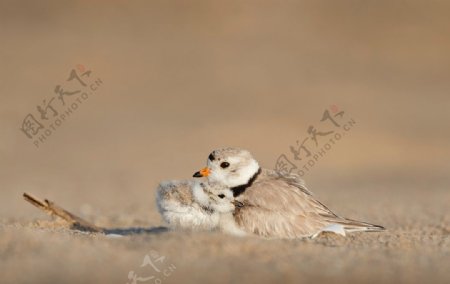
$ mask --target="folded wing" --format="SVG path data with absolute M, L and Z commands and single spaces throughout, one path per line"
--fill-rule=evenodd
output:
M 288 239 L 314 236 L 333 225 L 341 225 L 343 230 L 348 232 L 359 231 L 376 231 L 383 230 L 383 227 L 340 217 L 315 198 L 309 190 L 307 190 L 303 182 L 298 176 L 292 175 L 286 176 L 278 174 L 274 172 L 268 172 L 265 177 L 257 181 L 241 195 L 236 198 L 242 206 L 236 208 L 235 217 L 237 223 L 244 230 L 268 238 L 288 238 Z

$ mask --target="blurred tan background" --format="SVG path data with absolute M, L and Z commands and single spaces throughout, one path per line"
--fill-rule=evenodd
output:
M 118 226 L 156 226 L 161 224 L 154 202 L 157 183 L 165 179 L 186 179 L 203 166 L 210 151 L 223 146 L 234 146 L 249 149 L 264 167 L 272 168 L 280 154 L 290 155 L 289 148 L 295 141 L 306 137 L 308 125 L 318 124 L 324 110 L 335 104 L 356 122 L 356 126 L 304 177 L 311 190 L 338 211 L 393 227 L 392 214 L 407 216 L 409 211 L 431 210 L 438 216 L 448 216 L 450 143 L 450 22 L 448 1 L 102 1 L 3 1 L 0 5 L 0 108 L 2 136 L 0 144 L 0 215 L 4 222 L 28 222 L 44 216 L 22 200 L 21 194 L 26 191 L 53 200 L 101 225 Z M 90 69 L 94 78 L 101 78 L 103 85 L 85 102 L 38 149 L 19 129 L 25 116 L 32 111 L 37 116 L 36 106 L 55 95 L 53 91 L 79 63 Z

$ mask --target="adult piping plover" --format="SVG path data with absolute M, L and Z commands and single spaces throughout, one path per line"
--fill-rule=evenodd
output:
M 195 200 L 194 195 L 194 189 L 200 187 L 201 181 L 167 181 L 160 183 L 157 189 L 157 196 L 156 201 L 158 209 L 165 222 L 173 229 L 198 230 L 211 230 L 217 228 L 219 224 L 219 215 L 214 213 L 214 212 L 210 207 L 202 205 Z
M 275 171 L 261 168 L 258 163 L 247 150 L 232 148 L 226 148 L 213 151 L 208 157 L 207 167 L 195 173 L 193 177 L 206 177 L 210 183 L 218 183 L 230 189 L 237 205 L 233 214 L 234 221 L 239 229 L 245 232 L 268 238 L 288 238 L 314 237 L 323 232 L 329 231 L 346 236 L 346 232 L 384 231 L 384 227 L 354 220 L 338 216 L 316 199 L 306 187 L 302 179 L 295 175 L 284 175 Z

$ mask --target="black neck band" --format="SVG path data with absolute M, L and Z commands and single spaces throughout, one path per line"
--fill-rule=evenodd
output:
M 259 168 L 257 172 L 250 178 L 246 184 L 241 185 L 233 187 L 231 189 L 233 192 L 233 196 L 236 197 L 243 193 L 249 187 L 250 187 L 259 175 L 261 172 L 261 168 Z

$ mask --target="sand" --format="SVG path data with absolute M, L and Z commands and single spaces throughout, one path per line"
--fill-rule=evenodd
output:
M 435 189 L 433 196 L 409 185 L 395 194 L 386 194 L 380 198 L 375 190 L 371 191 L 347 190 L 350 196 L 333 198 L 352 205 L 346 216 L 358 217 L 385 225 L 389 229 L 382 233 L 355 233 L 345 237 L 328 234 L 313 240 L 267 240 L 251 237 L 242 238 L 224 235 L 217 232 L 193 232 L 150 230 L 163 224 L 157 221 L 157 212 L 151 212 L 153 222 L 148 226 L 124 226 L 116 232 L 126 236 L 82 233 L 65 228 L 63 222 L 52 222 L 36 209 L 36 222 L 3 221 L 0 227 L 3 283 L 127 283 L 130 270 L 142 277 L 143 282 L 182 283 L 221 283 L 250 282 L 271 283 L 283 281 L 289 283 L 346 283 L 350 282 L 367 283 L 448 283 L 448 269 L 450 250 L 448 202 L 450 196 L 447 189 Z M 90 221 L 113 228 L 121 214 L 120 209 L 108 218 L 90 217 Z M 137 224 L 136 219 L 142 219 L 141 215 L 122 217 L 121 223 Z M 156 268 L 143 264 L 146 254 L 152 258 Z M 139 234 L 137 228 L 148 230 Z M 420 198 L 420 203 L 411 201 Z

